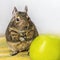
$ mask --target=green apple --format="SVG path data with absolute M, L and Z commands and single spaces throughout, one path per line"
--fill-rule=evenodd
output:
M 31 60 L 60 60 L 60 38 L 56 36 L 52 35 L 47 35 L 43 34 L 39 36 L 35 39 L 33 41 L 30 47 L 30 51 L 29 49 Z

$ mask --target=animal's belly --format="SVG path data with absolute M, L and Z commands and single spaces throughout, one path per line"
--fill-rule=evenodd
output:
M 19 50 L 18 51 L 28 50 L 30 46 L 31 42 L 32 41 L 26 41 L 24 42 L 19 42 L 15 43 L 11 42 L 7 42 L 9 46 L 10 50 L 15 51 Z

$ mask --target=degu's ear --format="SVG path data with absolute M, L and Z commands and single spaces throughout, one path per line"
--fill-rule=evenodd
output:
M 29 19 L 29 17 L 27 13 L 28 12 L 28 8 L 29 7 L 25 6 L 25 10 L 27 19 Z
M 27 14 L 28 10 L 28 7 L 26 5 L 25 7 L 25 11 Z
M 16 7 L 15 6 L 12 12 L 13 15 L 15 15 L 18 11 Z

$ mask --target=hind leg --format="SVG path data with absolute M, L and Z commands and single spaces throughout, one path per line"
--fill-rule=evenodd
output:
M 9 55 L 13 56 L 18 54 L 20 52 L 18 51 L 14 51 Z
M 14 48 L 10 48 L 11 52 L 10 55 L 13 56 L 19 53 L 19 51 Z
M 19 50 L 13 47 L 9 49 L 11 50 L 11 51 L 10 55 L 13 56 L 19 53 Z
M 17 46 L 18 43 L 16 43 L 8 42 L 8 46 L 11 51 L 11 54 L 9 55 L 13 56 L 19 53 L 19 49 L 18 51 Z

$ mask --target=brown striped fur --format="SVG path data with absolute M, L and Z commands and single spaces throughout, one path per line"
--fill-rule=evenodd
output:
M 6 39 L 9 47 L 11 51 L 12 51 L 14 52 L 10 55 L 14 55 L 17 54 L 17 53 L 25 50 L 29 50 L 30 45 L 31 43 L 34 39 L 35 38 L 39 35 L 38 34 L 36 27 L 32 21 L 31 20 L 27 13 L 27 9 L 28 11 L 27 7 L 25 7 L 25 11 L 23 12 L 18 11 L 16 8 L 15 6 L 12 14 L 13 14 L 13 16 L 6 30 L 6 34 L 4 35 L 6 35 Z

